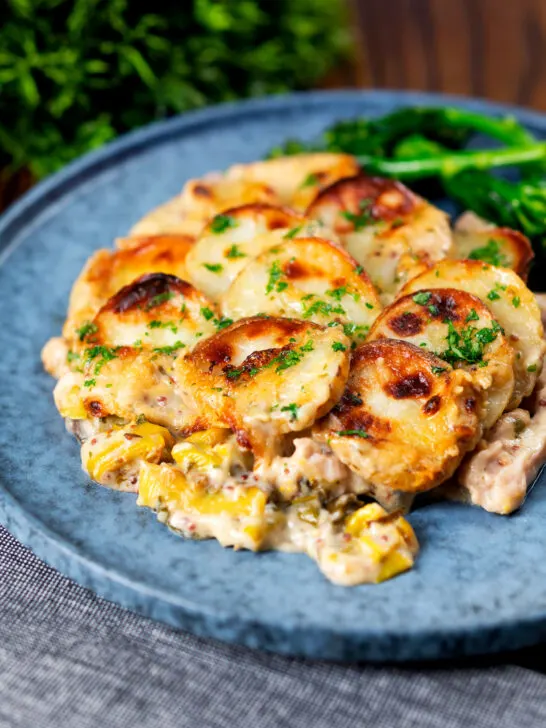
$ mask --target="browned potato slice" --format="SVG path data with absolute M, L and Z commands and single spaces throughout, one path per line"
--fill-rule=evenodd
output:
M 326 418 L 315 426 L 314 435 L 322 441 L 326 441 L 342 461 L 374 486 L 400 491 L 416 492 L 430 489 L 450 477 L 466 452 L 474 447 L 481 434 L 480 419 L 483 395 L 473 386 L 469 373 L 459 370 L 445 369 L 445 362 L 415 346 L 401 341 L 382 340 L 363 344 L 353 355 L 349 380 L 341 399 Z
M 92 332 L 86 336 L 86 342 L 96 344 L 151 349 L 161 353 L 187 353 L 201 338 L 214 334 L 219 320 L 215 307 L 207 297 L 188 283 L 173 276 L 158 273 L 143 276 L 119 291 L 103 306 L 93 320 Z
M 231 167 L 227 172 L 227 179 L 241 180 L 264 183 L 274 189 L 282 202 L 298 210 L 305 210 L 321 190 L 341 178 L 357 174 L 360 170 L 356 159 L 350 155 L 324 152 L 293 155 Z
M 526 281 L 530 265 L 534 257 L 533 249 L 528 238 L 518 231 L 507 228 L 495 227 L 477 230 L 459 229 L 454 229 L 454 249 L 451 257 L 458 259 L 467 259 L 480 260 L 497 266 L 510 268 Z
M 381 293 L 392 296 L 411 275 L 420 271 L 423 263 L 444 258 L 452 247 L 451 233 L 446 214 L 413 193 L 401 183 L 388 179 L 361 175 L 341 180 L 322 191 L 307 209 L 306 216 L 321 220 L 325 226 L 335 232 L 349 252 L 366 270 Z
M 446 362 L 442 368 L 453 366 L 468 371 L 477 387 L 486 391 L 486 406 L 483 423 L 485 429 L 490 428 L 501 415 L 511 398 L 514 386 L 514 352 L 488 308 L 477 297 L 458 289 L 433 289 L 429 291 L 424 290 L 399 298 L 381 313 L 370 331 L 368 341 L 390 338 L 404 340 L 435 354 Z
M 74 285 L 71 293 L 67 320 L 63 330 L 66 340 L 82 338 L 76 331 L 89 322 L 104 303 L 119 290 L 144 274 L 158 272 L 175 275 L 180 278 L 186 278 L 185 260 L 188 252 L 193 244 L 193 239 L 185 236 L 164 235 L 145 238 L 128 249 L 115 251 L 99 250 L 90 258 Z
M 346 252 L 338 246 L 319 238 L 288 239 L 281 245 L 270 248 L 248 263 L 235 280 L 222 299 L 222 307 L 226 316 L 234 319 L 260 313 L 298 318 L 324 325 L 332 325 L 337 321 L 345 325 L 346 333 L 356 341 L 362 339 L 381 310 L 381 305 L 375 289 L 366 274 Z
M 218 299 L 228 288 L 240 271 L 247 265 L 251 258 L 256 256 L 268 248 L 283 242 L 285 238 L 300 237 L 311 234 L 310 229 L 318 227 L 315 221 L 308 222 L 304 217 L 287 208 L 257 203 L 227 210 L 210 221 L 190 252 L 186 261 L 189 277 L 192 282 L 214 300 Z
M 307 428 L 337 401 L 346 383 L 349 367 L 349 341 L 338 327 L 322 328 L 312 323 L 286 319 L 256 317 L 241 320 L 199 344 L 187 358 L 175 360 L 167 370 L 176 383 L 176 391 L 191 393 L 199 410 L 205 418 L 218 426 L 227 426 L 236 432 L 239 444 L 261 458 L 270 458 L 279 450 L 283 434 Z
M 522 398 L 531 394 L 542 367 L 543 356 L 546 346 L 539 307 L 534 296 L 518 275 L 508 268 L 500 268 L 477 261 L 467 260 L 445 260 L 435 264 L 431 269 L 408 282 L 400 294 L 405 295 L 422 290 L 441 288 L 457 288 L 477 296 L 490 310 L 503 329 L 506 337 L 515 352 L 515 388 L 507 408 L 512 409 L 520 403 Z
M 199 234 L 208 220 L 215 215 L 229 208 L 245 204 L 258 203 L 279 204 L 279 199 L 273 190 L 265 184 L 252 181 L 229 179 L 221 174 L 212 174 L 202 179 L 189 180 L 179 195 L 150 212 L 131 228 L 131 236 L 176 232 L 195 236 Z

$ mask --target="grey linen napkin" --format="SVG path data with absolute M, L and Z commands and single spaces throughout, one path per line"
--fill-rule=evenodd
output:
M 356 666 L 290 659 L 208 641 L 169 628 L 136 615 L 99 598 L 49 568 L 0 527 L 0 728 L 187 728 L 347 728 L 369 726 L 376 728 L 536 728 L 546 726 L 546 677 L 532 670 L 501 664 L 485 666 L 397 667 Z

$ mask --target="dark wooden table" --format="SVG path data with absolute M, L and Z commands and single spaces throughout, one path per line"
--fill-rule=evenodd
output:
M 546 0 L 350 0 L 359 58 L 355 72 L 355 85 L 367 87 L 410 89 L 472 95 L 546 110 Z

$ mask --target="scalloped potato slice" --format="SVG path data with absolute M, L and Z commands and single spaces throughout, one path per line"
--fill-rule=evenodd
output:
M 306 217 L 321 220 L 323 224 L 337 234 L 348 251 L 365 269 L 381 293 L 391 297 L 411 275 L 419 273 L 424 263 L 444 258 L 451 250 L 452 240 L 447 216 L 443 212 L 415 194 L 402 184 L 390 179 L 361 175 L 341 180 L 322 191 L 306 210 Z
M 260 458 L 269 458 L 280 448 L 282 435 L 307 428 L 337 401 L 346 382 L 349 368 L 349 340 L 338 327 L 322 328 L 313 323 L 287 319 L 254 317 L 239 321 L 199 344 L 187 358 L 173 361 L 167 372 L 176 381 L 176 390 L 190 393 L 203 416 L 215 426 L 231 428 L 236 434 L 239 445 L 245 449 L 250 449 Z
M 230 209 L 212 219 L 207 225 L 189 254 L 186 262 L 190 279 L 199 288 L 215 301 L 229 288 L 230 284 L 251 259 L 267 249 L 284 241 L 285 236 L 294 237 L 310 234 L 309 230 L 317 227 L 315 222 L 309 222 L 302 216 L 287 208 L 258 203 Z
M 511 398 L 514 387 L 514 352 L 488 308 L 476 297 L 461 290 L 447 289 L 424 290 L 399 298 L 383 311 L 372 327 L 367 342 L 382 339 L 399 339 L 423 348 L 444 360 L 443 370 L 450 369 L 451 365 L 469 372 L 475 385 L 486 392 L 486 400 L 483 427 L 487 430 L 498 420 Z
M 507 340 L 515 352 L 514 370 L 515 374 L 515 382 L 514 391 L 508 405 L 509 410 L 515 408 L 524 397 L 531 394 L 541 369 L 546 345 L 539 307 L 534 296 L 516 273 L 509 269 L 492 266 L 479 261 L 465 260 L 456 261 L 445 260 L 435 264 L 431 269 L 408 282 L 401 292 L 402 296 L 422 290 L 451 287 L 463 290 L 476 296 L 487 306 L 504 331 Z
M 320 191 L 339 179 L 357 174 L 360 166 L 352 155 L 324 152 L 291 155 L 247 164 L 236 165 L 229 168 L 226 175 L 228 179 L 258 182 L 265 184 L 272 188 L 283 203 L 303 212 Z
M 181 278 L 186 278 L 186 257 L 193 244 L 193 239 L 183 235 L 177 236 L 168 235 L 144 238 L 129 248 L 117 251 L 99 250 L 90 258 L 74 284 L 71 292 L 67 319 L 63 329 L 64 337 L 69 340 L 81 337 L 76 330 L 91 320 L 104 303 L 119 290 L 144 274 L 153 273 L 171 274 Z
M 431 489 L 450 477 L 466 452 L 473 448 L 481 435 L 480 419 L 483 395 L 473 385 L 469 374 L 461 370 L 437 371 L 446 367 L 444 362 L 428 352 L 402 341 L 381 340 L 361 345 L 353 355 L 348 383 L 340 400 L 327 417 L 314 427 L 314 436 L 321 441 L 326 441 L 341 461 L 373 485 L 398 491 L 416 492 Z
M 292 317 L 325 325 L 344 324 L 346 333 L 356 341 L 362 339 L 381 310 L 381 304 L 375 289 L 366 274 L 346 252 L 338 246 L 319 238 L 294 238 L 286 241 L 281 245 L 270 248 L 248 263 L 222 298 L 221 305 L 225 315 L 235 319 L 254 314 L 263 313 L 270 315 Z
M 523 280 L 527 279 L 530 265 L 534 257 L 534 253 L 529 239 L 518 231 L 507 228 L 489 227 L 479 229 L 457 228 L 453 231 L 454 241 L 454 249 L 451 256 L 456 259 L 472 259 L 481 261 L 514 270 Z
M 190 284 L 173 276 L 160 273 L 143 276 L 119 291 L 103 306 L 93 320 L 94 332 L 86 337 L 86 341 L 96 344 L 151 349 L 159 353 L 186 353 L 202 338 L 213 334 L 219 319 L 215 308 L 208 298 Z
M 227 209 L 245 204 L 264 203 L 275 205 L 281 202 L 273 190 L 265 184 L 250 180 L 228 179 L 224 174 L 212 173 L 200 179 L 191 179 L 185 184 L 181 193 L 166 203 L 153 210 L 132 227 L 130 236 L 175 232 L 196 236 L 200 234 L 205 224 L 210 218 Z

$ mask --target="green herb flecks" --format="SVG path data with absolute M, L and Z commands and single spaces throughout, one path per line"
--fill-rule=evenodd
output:
M 155 347 L 153 350 L 154 353 L 161 354 L 171 355 L 177 352 L 182 348 L 185 348 L 185 344 L 180 341 L 176 341 L 172 346 Z
M 212 273 L 219 274 L 223 271 L 223 264 L 204 263 L 203 266 Z
M 170 329 L 175 335 L 178 331 L 178 327 L 172 322 L 164 322 L 157 320 L 153 320 L 148 323 L 148 328 L 153 329 Z
M 98 329 L 97 325 L 95 323 L 88 321 L 83 324 L 80 328 L 76 329 L 76 333 L 80 341 L 84 341 L 88 337 L 93 334 L 97 333 Z
M 279 261 L 274 261 L 269 270 L 269 278 L 265 291 L 267 295 L 273 291 L 281 292 L 288 287 L 288 282 L 280 280 L 284 276 L 284 272 L 281 267 Z
M 342 352 L 346 351 L 347 347 L 343 344 L 340 342 L 334 342 L 332 345 L 332 350 L 335 352 Z
M 247 254 L 243 253 L 236 244 L 233 244 L 224 254 L 226 258 L 231 259 L 238 259 L 242 258 L 247 257 Z
M 237 227 L 237 222 L 232 216 L 223 214 L 219 214 L 214 217 L 210 224 L 210 229 L 212 233 L 216 234 L 220 234 L 231 228 Z
M 367 432 L 361 429 L 349 429 L 347 430 L 343 430 L 337 431 L 336 435 L 343 436 L 356 436 L 365 439 L 369 438 L 371 436 Z
M 499 243 L 493 239 L 490 239 L 486 245 L 472 250 L 468 256 L 468 259 L 473 260 L 479 260 L 494 266 L 507 266 L 508 262 L 506 256 L 501 252 Z
M 463 328 L 459 333 L 451 321 L 447 321 L 448 333 L 446 339 L 449 347 L 443 352 L 438 354 L 439 357 L 451 364 L 466 362 L 472 364 L 476 364 L 482 361 L 484 350 L 486 345 L 496 340 L 497 336 L 502 330 L 500 326 L 497 322 L 493 321 L 491 328 L 479 328 L 471 326 Z
M 412 298 L 413 302 L 419 305 L 426 306 L 430 300 L 432 293 L 428 292 L 420 292 L 415 294 Z
M 341 214 L 345 219 L 353 224 L 355 231 L 359 231 L 366 227 L 375 223 L 372 210 L 373 206 L 373 201 L 369 199 L 364 199 L 359 202 L 359 213 L 353 213 L 349 211 L 343 211 Z
M 105 364 L 117 358 L 117 353 L 120 347 L 111 348 L 104 346 L 95 346 L 86 350 L 85 354 L 85 358 L 88 363 L 97 359 L 99 360 L 95 362 L 94 373 L 98 375 Z
M 159 306 L 175 297 L 175 295 L 172 291 L 168 290 L 155 296 L 151 299 L 147 305 L 145 310 L 148 311 Z
M 294 421 L 298 419 L 298 406 L 294 403 L 290 403 L 290 404 L 281 408 L 281 412 L 289 412 L 291 417 L 290 417 L 292 421 Z

